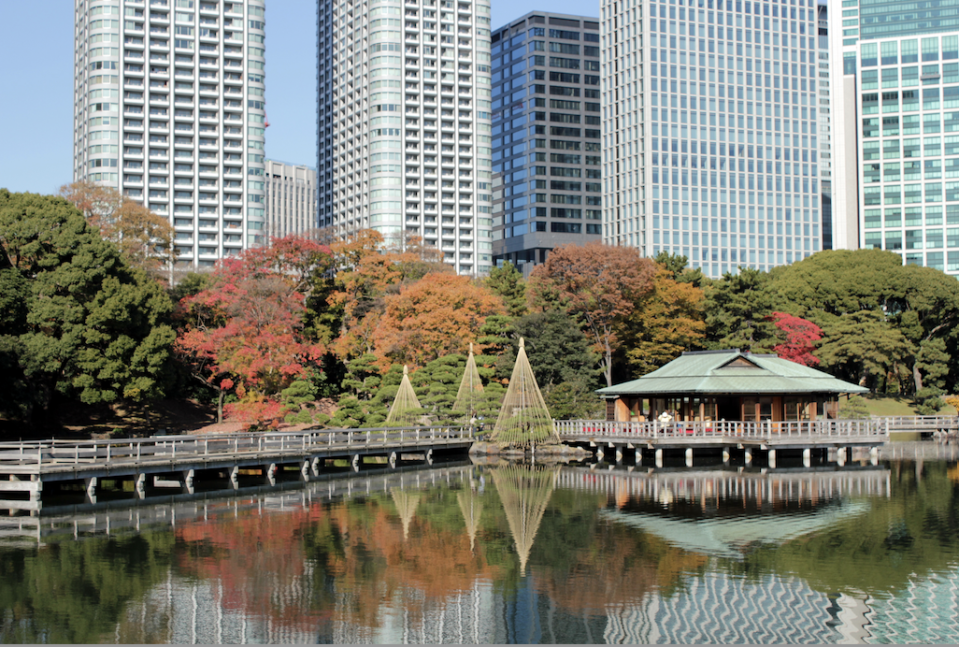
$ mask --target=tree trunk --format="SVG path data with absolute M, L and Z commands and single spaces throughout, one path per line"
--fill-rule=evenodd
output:
M 223 411 L 224 393 L 224 389 L 218 389 L 217 420 L 218 424 L 222 423 L 223 419 Z
M 922 376 L 919 367 L 919 362 L 915 361 L 912 369 L 915 387 L 915 391 L 918 392 L 923 388 L 922 380 Z
M 612 378 L 611 349 L 607 343 L 605 351 L 605 368 L 604 372 L 607 384 L 607 388 L 612 386 Z

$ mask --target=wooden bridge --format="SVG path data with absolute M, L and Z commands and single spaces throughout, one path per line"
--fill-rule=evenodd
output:
M 774 421 L 751 422 L 733 421 L 622 422 L 585 420 L 556 421 L 556 429 L 564 443 L 595 446 L 599 460 L 603 460 L 607 449 L 614 450 L 617 462 L 622 462 L 624 450 L 634 452 L 636 464 L 642 463 L 644 450 L 653 451 L 658 468 L 663 465 L 663 452 L 667 450 L 685 450 L 687 466 L 692 466 L 694 450 L 721 450 L 725 461 L 729 460 L 729 453 L 742 451 L 746 464 L 752 463 L 753 452 L 764 452 L 771 468 L 776 462 L 776 452 L 780 450 L 802 450 L 805 465 L 810 465 L 812 451 L 836 450 L 838 462 L 845 463 L 849 448 L 867 447 L 876 461 L 878 457 L 878 447 L 888 441 L 889 435 L 895 428 L 891 418 L 854 420 Z M 950 419 L 955 426 L 955 418 L 943 419 L 943 425 Z
M 163 436 L 140 439 L 72 441 L 60 440 L 8 443 L 0 443 L 0 509 L 40 510 L 45 483 L 82 483 L 88 502 L 96 502 L 97 484 L 102 479 L 133 481 L 134 491 L 139 498 L 144 498 L 149 490 L 177 488 L 192 494 L 196 478 L 227 478 L 232 489 L 238 489 L 240 477 L 256 474 L 267 484 L 275 484 L 277 470 L 294 466 L 303 481 L 317 477 L 326 460 L 346 459 L 356 472 L 367 457 L 384 457 L 391 466 L 407 458 L 431 463 L 434 452 L 467 453 L 474 440 L 473 431 L 470 427 L 421 427 L 400 429 L 315 430 L 291 432 Z

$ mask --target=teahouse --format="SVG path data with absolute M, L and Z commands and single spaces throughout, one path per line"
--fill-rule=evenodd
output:
M 835 378 L 823 372 L 773 355 L 750 353 L 732 350 L 688 352 L 657 370 L 636 380 L 598 390 L 598 394 L 606 400 L 606 419 L 612 421 L 634 421 L 655 420 L 666 411 L 669 419 L 680 421 L 740 421 L 747 422 L 809 420 L 837 417 L 839 395 L 867 393 L 868 389 Z

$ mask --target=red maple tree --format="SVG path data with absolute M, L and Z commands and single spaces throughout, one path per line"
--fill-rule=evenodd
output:
M 774 346 L 773 349 L 779 357 L 807 366 L 814 366 L 819 364 L 819 359 L 812 354 L 818 341 L 822 338 L 822 329 L 812 322 L 796 316 L 781 312 L 773 312 L 767 319 L 771 320 L 780 332 L 779 336 L 782 341 Z
M 305 376 L 311 366 L 316 366 L 325 349 L 303 335 L 305 303 L 315 273 L 325 271 L 328 265 L 329 249 L 305 238 L 289 236 L 271 241 L 271 247 L 249 249 L 236 258 L 222 260 L 214 271 L 208 288 L 180 301 L 186 323 L 178 335 L 176 349 L 190 365 L 195 376 L 219 392 L 218 421 L 222 420 L 224 395 L 232 389 L 240 400 L 226 408 L 227 416 L 255 426 L 275 426 L 283 413 L 276 396 L 295 379 Z

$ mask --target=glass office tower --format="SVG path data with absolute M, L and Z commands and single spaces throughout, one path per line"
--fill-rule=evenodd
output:
M 841 50 L 841 76 L 844 86 L 842 114 L 835 127 L 843 132 L 846 202 L 857 204 L 859 220 L 858 243 L 864 247 L 885 249 L 902 255 L 904 262 L 933 267 L 959 276 L 959 0 L 906 5 L 886 0 L 843 0 L 841 16 L 832 13 L 830 30 L 834 51 Z
M 602 199 L 601 172 L 601 120 L 599 24 L 595 18 L 537 12 L 528 14 L 495 31 L 492 36 L 493 138 L 493 259 L 498 265 L 508 260 L 528 274 L 534 265 L 545 261 L 549 251 L 560 245 L 583 243 L 601 238 Z
M 662 251 L 688 256 L 691 265 L 714 277 L 743 265 L 763 269 L 800 260 L 822 248 L 817 125 L 817 13 L 814 0 L 767 0 L 760 2 L 721 0 L 601 0 L 603 125 L 603 239 L 610 244 L 635 246 L 647 257 Z

